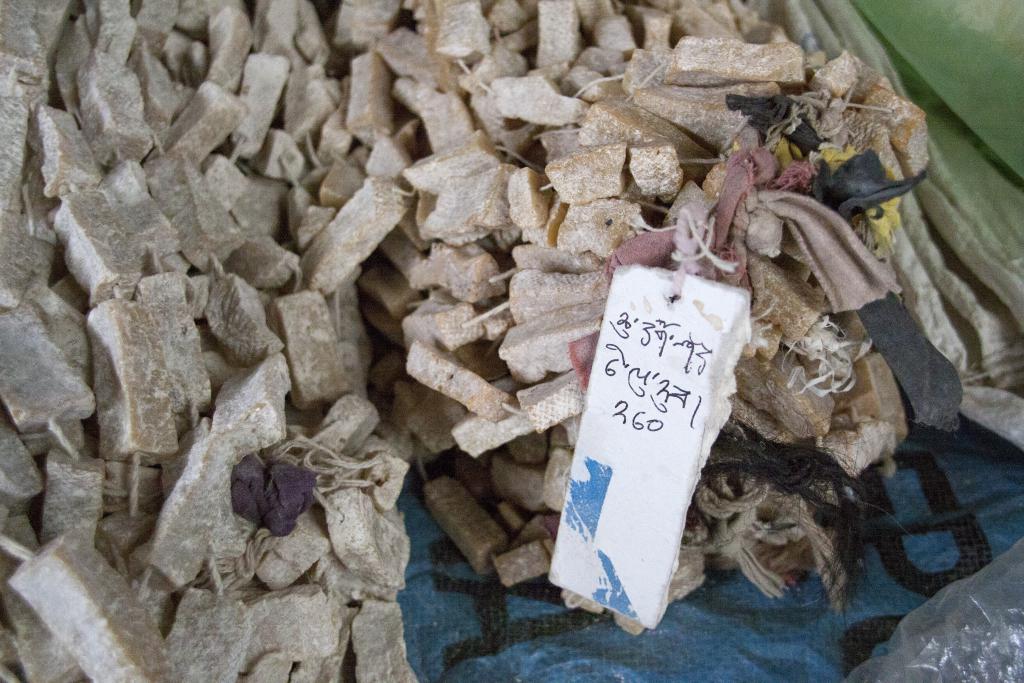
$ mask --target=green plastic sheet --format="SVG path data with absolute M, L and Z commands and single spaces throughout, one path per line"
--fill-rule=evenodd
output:
M 853 0 L 855 4 L 872 25 L 1000 160 L 1020 178 L 1024 178 L 1024 137 L 1020 130 L 1024 106 L 1024 3 L 1019 0 L 926 0 L 913 2 L 886 0 Z

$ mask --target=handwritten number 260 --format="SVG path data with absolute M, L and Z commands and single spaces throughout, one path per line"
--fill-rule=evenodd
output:
M 642 420 L 641 417 L 645 415 L 645 411 L 638 411 L 633 414 L 631 418 L 627 417 L 626 412 L 629 408 L 628 402 L 621 400 L 615 404 L 616 411 L 614 415 L 622 418 L 624 425 L 630 425 L 634 430 L 641 431 L 646 430 L 651 432 L 655 432 L 661 430 L 665 424 L 660 420 L 656 419 Z

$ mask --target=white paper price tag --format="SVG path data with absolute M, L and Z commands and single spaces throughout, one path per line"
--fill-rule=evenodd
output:
M 734 367 L 750 337 L 749 296 L 747 291 L 688 275 L 679 297 L 674 299 L 671 271 L 628 265 L 617 269 L 611 286 L 592 371 L 550 573 L 550 581 L 654 629 L 665 611 L 669 583 L 677 558 L 689 503 L 710 448 L 730 413 L 729 397 L 735 390 Z

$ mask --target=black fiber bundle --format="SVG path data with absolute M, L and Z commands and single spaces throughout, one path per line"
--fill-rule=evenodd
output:
M 850 476 L 831 454 L 813 447 L 781 444 L 763 440 L 750 440 L 722 432 L 716 441 L 710 458 L 702 471 L 702 481 L 744 481 L 766 485 L 773 491 L 802 499 L 809 505 L 816 523 L 831 534 L 835 551 L 828 569 L 838 589 L 837 606 L 844 605 L 859 568 L 862 554 L 861 528 L 862 522 L 862 488 L 858 480 Z
M 774 126 L 785 120 L 789 115 L 793 102 L 783 94 L 769 97 L 750 97 L 728 93 L 726 97 L 727 107 L 731 110 L 740 112 L 747 117 L 750 125 L 761 133 L 766 134 Z M 793 132 L 786 134 L 787 139 L 799 148 L 805 156 L 811 152 L 817 150 L 823 141 L 807 120 L 801 116 L 801 122 Z

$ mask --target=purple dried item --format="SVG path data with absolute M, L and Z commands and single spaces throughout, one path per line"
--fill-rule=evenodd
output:
M 250 454 L 241 460 L 232 470 L 231 490 L 232 508 L 235 513 L 252 522 L 260 525 L 263 515 L 264 466 L 257 457 Z
M 307 469 L 279 462 L 272 465 L 269 469 L 269 482 L 266 491 L 269 508 L 263 518 L 263 524 L 274 536 L 283 536 L 289 534 L 295 527 L 297 518 L 311 506 L 314 500 L 313 493 L 316 483 L 316 474 Z
M 248 455 L 233 468 L 231 489 L 232 507 L 235 513 L 270 531 L 273 536 L 286 536 L 295 528 L 297 518 L 312 506 L 316 475 L 307 469 L 279 462 L 266 468 L 256 456 Z

